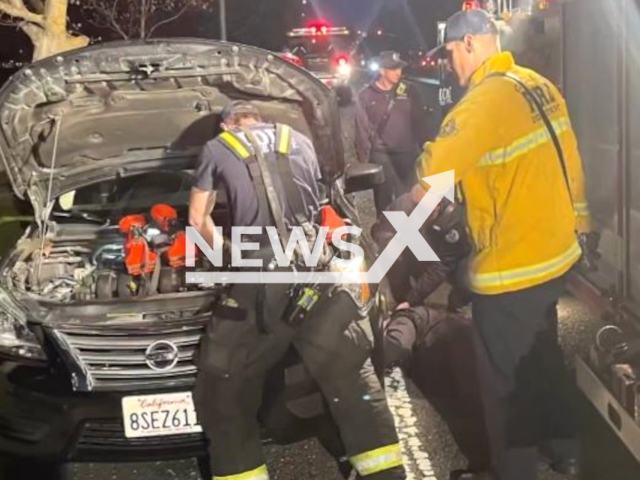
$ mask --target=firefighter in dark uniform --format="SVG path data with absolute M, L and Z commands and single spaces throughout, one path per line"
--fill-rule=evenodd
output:
M 466 235 L 463 210 L 445 199 L 420 230 L 439 258 L 440 262 L 419 262 L 410 249 L 405 250 L 387 275 L 394 297 L 399 304 L 385 325 L 384 332 L 385 367 L 400 366 L 446 422 L 458 446 L 468 460 L 467 470 L 451 472 L 451 480 L 463 480 L 470 474 L 490 471 L 490 455 L 483 414 L 481 393 L 477 379 L 476 362 L 474 354 L 471 317 L 459 311 L 471 302 L 471 297 L 460 275 L 462 265 L 470 252 L 470 244 Z M 372 228 L 373 239 L 383 249 L 395 234 L 395 230 L 384 216 Z M 429 298 L 445 281 L 451 285 L 447 308 L 436 308 L 428 303 Z M 404 195 L 391 204 L 389 210 L 402 211 L 409 215 L 417 205 L 409 195 Z
M 358 93 L 356 105 L 356 150 L 359 162 L 371 162 L 382 166 L 385 174 L 385 183 L 374 189 L 376 209 L 379 213 L 397 197 L 410 190 L 415 183 L 414 166 L 422 144 L 427 138 L 425 115 L 426 111 L 421 98 L 416 89 L 402 80 L 403 70 L 407 65 L 396 52 L 387 51 L 381 53 L 379 60 L 380 71 L 377 79 Z
M 200 349 L 195 401 L 199 416 L 210 445 L 209 451 L 214 480 L 268 480 L 269 476 L 262 451 L 257 419 L 266 374 L 285 354 L 291 344 L 295 346 L 308 370 L 321 389 L 337 424 L 349 459 L 361 477 L 373 480 L 393 480 L 406 478 L 395 426 L 382 388 L 370 358 L 372 340 L 362 325 L 370 320 L 361 318 L 349 294 L 337 290 L 331 297 L 320 294 L 316 305 L 299 325 L 292 324 L 287 313 L 291 304 L 290 285 L 233 284 L 223 307 L 209 324 Z M 219 185 L 226 190 L 233 226 L 276 226 L 280 233 L 283 220 L 292 225 L 314 221 L 318 210 L 318 181 L 320 176 L 317 158 L 311 140 L 288 127 L 264 123 L 255 107 L 246 101 L 231 103 L 223 113 L 224 132 L 205 146 L 197 165 L 196 182 L 190 200 L 190 222 L 209 243 L 214 235 L 210 197 Z M 253 258 L 273 259 L 273 252 L 267 248 L 254 252 Z M 270 198 L 266 187 L 267 175 L 272 176 L 276 199 Z M 276 267 L 274 271 L 290 271 L 291 267 Z

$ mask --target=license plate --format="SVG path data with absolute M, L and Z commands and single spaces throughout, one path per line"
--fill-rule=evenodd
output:
M 191 392 L 138 396 L 131 396 L 122 398 L 122 411 L 126 438 L 134 438 L 156 436 L 164 436 L 181 434 L 198 433 L 202 432 L 202 427 L 199 425 L 193 401 Z

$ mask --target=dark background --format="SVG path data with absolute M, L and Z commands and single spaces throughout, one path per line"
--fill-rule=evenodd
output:
M 230 41 L 254 45 L 272 50 L 283 48 L 287 29 L 303 26 L 313 19 L 324 19 L 334 24 L 374 34 L 380 29 L 383 33 L 378 43 L 402 50 L 421 49 L 433 46 L 436 40 L 436 25 L 438 20 L 443 20 L 461 7 L 463 0 L 227 0 L 228 37 Z M 28 38 L 16 27 L 0 26 L 0 85 L 16 70 L 31 60 L 32 47 Z M 192 36 L 215 39 L 220 38 L 219 19 L 216 5 L 213 12 L 191 12 L 157 30 L 155 37 Z M 81 32 L 96 42 L 121 39 L 111 31 L 97 28 L 84 20 L 78 8 L 71 5 L 69 9 L 70 24 L 82 23 Z

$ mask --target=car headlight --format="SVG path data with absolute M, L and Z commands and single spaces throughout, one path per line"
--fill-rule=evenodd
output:
M 9 300 L 6 294 L 0 290 L 0 355 L 39 361 L 47 360 L 42 348 L 34 334 L 27 328 L 25 320 L 20 313 L 10 306 Z

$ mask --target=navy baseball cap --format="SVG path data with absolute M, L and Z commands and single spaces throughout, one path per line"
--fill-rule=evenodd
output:
M 446 54 L 446 45 L 451 42 L 456 41 L 460 41 L 467 35 L 475 35 L 492 34 L 499 35 L 499 28 L 489 13 L 482 9 L 472 9 L 468 10 L 462 10 L 454 14 L 447 20 L 445 28 L 444 41 L 441 45 L 431 50 L 428 54 L 429 57 L 443 58 Z
M 243 100 L 237 100 L 231 102 L 226 105 L 222 111 L 221 115 L 222 121 L 226 121 L 231 117 L 236 115 L 245 114 L 252 114 L 260 117 L 260 112 L 251 102 Z

